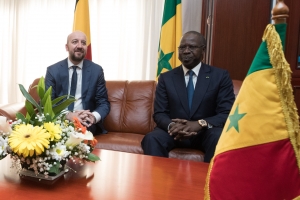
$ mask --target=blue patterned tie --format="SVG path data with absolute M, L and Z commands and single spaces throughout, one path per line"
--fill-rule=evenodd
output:
M 189 80 L 188 82 L 187 89 L 188 101 L 190 110 L 191 110 L 192 102 L 194 91 L 193 77 L 194 73 L 192 70 L 189 70 L 188 72 L 189 76 Z
M 72 66 L 73 70 L 72 78 L 71 82 L 70 95 L 74 97 L 75 97 L 76 90 L 77 84 L 77 71 L 76 73 L 77 66 Z M 73 111 L 74 107 L 74 102 L 68 106 L 68 110 Z

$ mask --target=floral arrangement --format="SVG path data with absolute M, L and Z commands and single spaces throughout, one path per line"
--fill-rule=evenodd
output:
M 85 161 L 89 161 L 94 162 L 101 159 L 92 153 L 94 147 L 97 142 L 94 138 L 92 133 L 83 126 L 78 119 L 74 118 L 74 122 L 71 122 L 65 118 L 66 113 L 65 109 L 76 100 L 72 97 L 62 96 L 56 99 L 51 100 L 52 87 L 45 91 L 44 77 L 41 77 L 37 86 L 37 92 L 40 99 L 38 104 L 20 83 L 19 87 L 21 91 L 26 99 L 25 104 L 27 112 L 25 116 L 20 113 L 16 113 L 16 121 L 7 122 L 5 117 L 0 116 L 0 160 L 9 155 L 12 157 L 12 166 L 21 172 L 21 170 L 32 170 L 36 175 L 43 174 L 46 178 L 49 176 L 54 176 L 65 170 L 64 165 L 67 161 L 72 160 L 78 162 L 83 165 Z

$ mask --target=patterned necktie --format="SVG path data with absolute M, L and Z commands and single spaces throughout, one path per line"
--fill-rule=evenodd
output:
M 192 70 L 189 70 L 188 72 L 189 76 L 189 80 L 188 82 L 187 89 L 188 101 L 190 110 L 191 110 L 192 102 L 194 91 L 193 77 L 194 73 Z
M 73 70 L 72 78 L 71 82 L 70 95 L 71 96 L 75 97 L 76 90 L 77 84 L 77 71 L 76 73 L 77 66 L 72 66 Z M 68 106 L 68 110 L 73 111 L 74 107 L 74 102 Z

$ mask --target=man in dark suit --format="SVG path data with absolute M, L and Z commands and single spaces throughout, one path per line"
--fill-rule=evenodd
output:
M 69 53 L 69 57 L 48 67 L 46 73 L 45 82 L 46 88 L 52 87 L 52 99 L 56 98 L 63 95 L 71 95 L 76 97 L 76 102 L 70 105 L 68 110 L 70 111 L 66 116 L 66 118 L 72 121 L 76 117 L 80 120 L 82 124 L 88 127 L 88 128 L 93 134 L 106 133 L 102 123 L 104 119 L 110 111 L 110 104 L 108 100 L 107 91 L 102 67 L 91 61 L 84 59 L 87 51 L 86 36 L 82 31 L 75 31 L 68 36 L 67 40 L 66 49 Z
M 207 65 L 201 62 L 203 58 L 206 47 L 206 42 L 203 36 L 199 32 L 191 31 L 183 35 L 179 48 L 179 59 L 182 65 L 160 75 L 156 91 L 156 95 L 154 105 L 154 120 L 158 126 L 154 130 L 146 135 L 142 142 L 142 147 L 145 155 L 149 155 L 167 157 L 170 150 L 177 147 L 198 149 L 205 152 L 204 161 L 209 163 L 213 155 L 224 125 L 235 99 L 232 81 L 230 78 L 229 73 L 225 70 Z

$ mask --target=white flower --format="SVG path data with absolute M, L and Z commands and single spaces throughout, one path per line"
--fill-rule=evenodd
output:
M 69 153 L 66 148 L 66 146 L 59 143 L 54 148 L 50 149 L 50 153 L 53 159 L 60 161 L 61 160 L 69 155 Z
M 0 158 L 2 154 L 3 155 L 6 155 L 7 153 L 8 142 L 7 141 L 8 138 L 4 138 L 0 136 Z
M 74 147 L 84 140 L 93 140 L 93 135 L 90 131 L 86 131 L 86 133 L 84 134 L 76 132 L 73 132 L 71 133 L 69 138 L 66 143 L 66 146 L 70 147 Z

